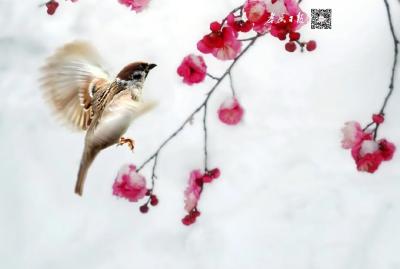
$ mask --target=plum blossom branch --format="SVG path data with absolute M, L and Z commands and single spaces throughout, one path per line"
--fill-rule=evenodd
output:
M 136 169 L 131 173 L 138 178 L 142 177 L 139 173 L 142 169 L 153 161 L 151 173 L 151 188 L 147 190 L 148 200 L 140 208 L 141 212 L 146 213 L 149 209 L 148 204 L 153 205 L 154 199 L 158 199 L 153 192 L 156 178 L 156 171 L 158 160 L 163 149 L 185 129 L 193 120 L 198 113 L 202 112 L 202 122 L 204 170 L 193 170 L 190 174 L 188 185 L 185 191 L 185 209 L 188 214 L 182 219 L 182 223 L 186 225 L 193 224 L 200 213 L 197 207 L 200 197 L 204 189 L 204 185 L 210 183 L 215 179 L 219 178 L 220 172 L 218 168 L 209 169 L 209 154 L 208 150 L 209 132 L 207 127 L 209 102 L 223 81 L 228 78 L 232 96 L 224 101 L 218 109 L 218 117 L 222 123 L 229 125 L 236 125 L 241 121 L 244 111 L 237 98 L 234 84 L 232 71 L 240 59 L 245 55 L 258 39 L 268 34 L 282 41 L 288 39 L 285 48 L 288 52 L 294 52 L 296 48 L 296 41 L 300 41 L 300 35 L 298 31 L 306 22 L 301 20 L 306 15 L 298 6 L 296 0 L 246 0 L 245 4 L 239 6 L 230 11 L 228 15 L 220 21 L 215 21 L 210 24 L 211 32 L 205 35 L 197 44 L 197 49 L 204 54 L 210 54 L 221 61 L 232 60 L 221 76 L 215 76 L 207 72 L 207 66 L 202 56 L 191 54 L 186 56 L 177 70 L 178 75 L 182 77 L 184 83 L 191 85 L 202 82 L 207 77 L 213 80 L 214 82 L 202 101 L 170 135 L 166 137 L 150 156 Z M 301 42 L 310 52 L 316 48 L 315 41 Z M 245 38 L 239 39 L 239 34 L 246 33 L 253 31 L 255 35 Z M 276 11 L 280 9 L 280 20 L 275 20 L 272 10 Z M 124 183 L 123 178 L 120 182 Z
M 243 42 L 244 41 L 251 41 L 257 38 L 258 36 L 257 35 L 252 37 L 240 39 L 238 40 Z
M 206 73 L 207 76 L 212 79 L 216 80 L 220 79 L 219 78 L 208 73 Z
M 392 95 L 394 88 L 394 82 L 395 72 L 397 67 L 398 51 L 399 41 L 395 33 L 389 4 L 387 0 L 384 0 L 385 8 L 386 8 L 389 25 L 394 44 L 394 56 L 390 79 L 389 90 L 385 98 L 382 106 L 379 113 L 381 115 L 385 115 L 384 111 L 390 98 Z M 376 139 L 378 132 L 378 131 L 380 124 L 376 124 L 376 126 L 374 130 L 374 140 Z
M 390 30 L 394 45 L 394 55 L 389 84 L 389 90 L 378 113 L 372 115 L 372 122 L 368 123 L 365 127 L 361 129 L 361 125 L 357 122 L 354 121 L 346 123 L 342 130 L 343 134 L 342 147 L 345 149 L 351 149 L 351 154 L 357 166 L 357 170 L 370 173 L 374 173 L 379 167 L 382 162 L 391 160 L 396 149 L 395 145 L 385 139 L 377 140 L 378 132 L 380 125 L 385 121 L 385 109 L 392 95 L 394 88 L 394 80 L 397 64 L 399 41 L 395 33 L 390 7 L 387 0 L 383 0 L 385 5 Z M 372 126 L 374 126 L 371 131 L 368 129 Z
M 394 55 L 389 84 L 389 90 L 387 94 L 384 99 L 383 103 L 377 115 L 381 115 L 383 117 L 385 114 L 385 110 L 389 100 L 391 97 L 394 90 L 394 80 L 397 67 L 398 58 L 398 54 L 399 40 L 396 35 L 393 24 L 390 7 L 388 2 L 387 0 L 383 0 L 384 2 L 388 20 L 390 30 L 394 45 Z M 366 127 L 362 130 L 366 130 L 371 126 L 375 124 L 375 127 L 373 131 L 373 136 L 374 140 L 376 140 L 379 128 L 381 124 L 381 123 L 373 121 L 366 125 Z

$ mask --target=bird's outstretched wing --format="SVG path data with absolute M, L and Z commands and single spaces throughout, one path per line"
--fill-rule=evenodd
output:
M 80 41 L 75 41 L 60 48 L 51 56 L 47 60 L 46 64 L 42 68 L 41 84 L 45 99 L 47 100 L 54 109 L 55 113 L 64 123 L 77 130 L 87 130 L 90 124 L 92 115 L 91 98 L 95 90 L 105 84 L 110 83 L 110 78 L 107 72 L 102 68 L 100 58 L 96 50 L 90 44 Z

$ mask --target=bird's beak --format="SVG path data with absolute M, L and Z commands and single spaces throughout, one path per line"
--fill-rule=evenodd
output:
M 148 64 L 148 70 L 150 70 L 157 66 L 158 65 L 151 63 L 153 64 Z

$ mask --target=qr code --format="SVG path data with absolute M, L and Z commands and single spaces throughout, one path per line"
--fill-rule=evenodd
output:
M 331 23 L 332 9 L 311 9 L 311 29 L 331 29 Z

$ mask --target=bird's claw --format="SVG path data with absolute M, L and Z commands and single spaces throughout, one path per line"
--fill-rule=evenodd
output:
M 120 146 L 124 144 L 127 144 L 130 149 L 130 150 L 134 151 L 133 150 L 135 146 L 135 141 L 133 139 L 121 137 L 117 145 L 118 146 Z

